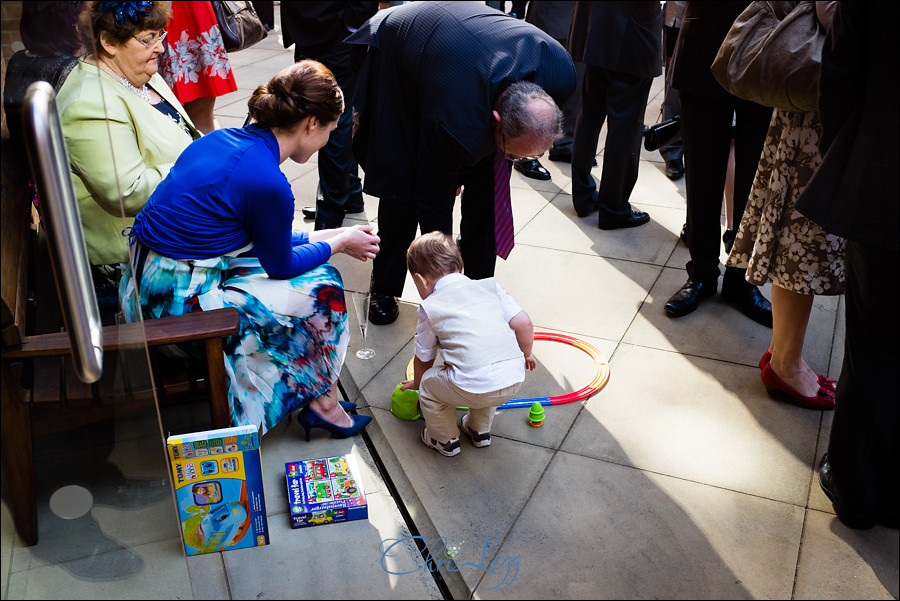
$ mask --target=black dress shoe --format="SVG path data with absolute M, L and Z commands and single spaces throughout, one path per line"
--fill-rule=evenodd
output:
M 399 309 L 395 298 L 391 295 L 372 293 L 370 301 L 369 320 L 372 324 L 379 325 L 386 325 L 394 322 L 397 318 L 399 314 Z
M 877 520 L 875 515 L 859 513 L 855 514 L 847 512 L 838 498 L 827 453 L 825 453 L 821 461 L 818 471 L 818 475 L 820 486 L 825 494 L 832 503 L 833 507 L 838 518 L 845 526 L 855 529 L 871 529 L 875 524 Z
M 737 305 L 743 313 L 754 321 L 766 327 L 772 328 L 772 314 L 771 303 L 762 295 L 757 286 L 750 284 L 742 276 L 733 276 L 726 270 L 721 293 L 723 298 Z M 742 275 L 743 270 L 739 270 Z
M 666 165 L 665 174 L 671 180 L 675 181 L 683 177 L 685 172 L 682 160 L 680 159 L 676 159 L 672 160 L 668 160 Z
M 301 208 L 302 215 L 303 213 L 304 218 L 314 220 L 316 216 L 316 206 L 305 206 Z
M 679 237 L 682 242 L 687 245 L 688 244 L 687 231 L 687 225 L 686 222 L 683 226 L 681 231 Z
M 717 279 L 710 280 L 705 282 L 700 281 L 696 282 L 688 279 L 681 289 L 672 296 L 664 306 L 664 310 L 670 315 L 677 317 L 686 315 L 694 311 L 703 299 L 711 297 L 716 293 L 717 285 Z
M 583 205 L 579 205 L 572 202 L 576 213 L 579 217 L 585 217 L 598 210 L 599 206 L 599 200 L 594 199 Z
M 636 227 L 647 223 L 650 219 L 649 214 L 645 212 L 633 210 L 631 215 L 619 220 L 613 221 L 599 221 L 599 228 L 603 230 L 611 230 L 615 229 Z
M 514 161 L 514 165 L 515 169 L 527 177 L 539 180 L 551 180 L 551 174 L 541 164 L 536 158 L 531 160 L 518 160 Z

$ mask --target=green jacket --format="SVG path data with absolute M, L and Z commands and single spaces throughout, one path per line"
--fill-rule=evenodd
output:
M 70 167 L 90 262 L 99 265 L 128 261 L 128 242 L 122 231 L 132 225 L 134 216 L 139 212 L 159 183 L 163 180 L 181 152 L 200 134 L 194 127 L 183 108 L 160 75 L 154 73 L 148 85 L 180 112 L 194 134 L 193 139 L 171 119 L 127 89 L 110 75 L 81 59 L 66 79 L 57 96 L 57 103 L 70 162 Z

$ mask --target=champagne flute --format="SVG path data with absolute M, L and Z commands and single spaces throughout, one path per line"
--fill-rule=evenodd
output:
M 356 351 L 356 355 L 359 359 L 368 360 L 375 356 L 375 351 L 367 347 L 366 336 L 369 319 L 370 292 L 352 292 L 352 299 L 361 333 L 363 337 L 363 348 Z

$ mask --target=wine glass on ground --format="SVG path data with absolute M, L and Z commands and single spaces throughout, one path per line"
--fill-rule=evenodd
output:
M 367 360 L 375 356 L 375 351 L 367 346 L 366 338 L 369 319 L 370 292 L 352 292 L 352 299 L 361 333 L 363 338 L 363 348 L 356 351 L 356 356 L 360 359 Z

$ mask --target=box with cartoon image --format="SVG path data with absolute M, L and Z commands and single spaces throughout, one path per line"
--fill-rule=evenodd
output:
M 368 518 L 366 497 L 360 482 L 360 475 L 355 455 L 350 454 L 285 463 L 285 467 L 290 508 L 291 528 L 299 528 Z
M 264 545 L 269 544 L 269 537 L 259 447 L 258 429 L 254 426 L 242 426 L 169 437 L 167 447 L 173 473 L 186 554 L 191 555 Z

